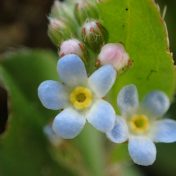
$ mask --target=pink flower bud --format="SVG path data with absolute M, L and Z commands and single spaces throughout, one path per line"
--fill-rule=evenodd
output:
M 99 60 L 101 65 L 109 64 L 113 65 L 116 70 L 119 71 L 123 69 L 124 68 L 129 65 L 130 61 L 128 53 L 125 50 L 125 49 L 122 44 L 118 43 L 110 43 L 108 44 L 107 44 L 102 47 L 100 52 L 98 56 L 98 60 Z
M 87 52 L 85 47 L 83 43 L 80 41 L 76 39 L 70 39 L 65 41 L 61 44 L 60 49 L 58 53 L 60 57 L 63 57 L 64 55 L 71 54 L 75 54 L 79 56 L 84 60 L 85 60 L 86 54 Z

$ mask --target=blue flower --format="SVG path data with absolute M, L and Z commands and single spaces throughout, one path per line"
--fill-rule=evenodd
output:
M 112 129 L 114 125 L 115 121 L 115 112 L 113 108 L 109 103 L 102 99 L 107 93 L 111 88 L 116 78 L 116 72 L 112 66 L 108 65 L 102 67 L 97 70 L 88 78 L 84 64 L 78 56 L 73 54 L 69 54 L 58 60 L 57 69 L 61 82 L 54 81 L 50 80 L 45 81 L 41 83 L 38 89 L 38 95 L 40 100 L 45 107 L 49 109 L 55 110 L 59 110 L 63 109 L 55 118 L 53 122 L 52 127 L 55 133 L 59 136 L 66 139 L 71 139 L 77 136 L 83 128 L 86 122 L 86 120 L 94 126 L 98 130 L 102 132 L 106 132 Z
M 160 91 L 156 91 L 152 92 L 145 96 L 144 100 L 139 104 L 138 97 L 138 93 L 135 85 L 128 85 L 123 88 L 119 93 L 117 99 L 117 103 L 119 108 L 121 112 L 121 116 L 117 119 L 114 127 L 111 131 L 107 132 L 107 137 L 112 141 L 116 143 L 121 143 L 128 140 L 128 147 L 129 153 L 133 161 L 137 164 L 145 166 L 152 165 L 156 158 L 156 148 L 154 142 L 163 142 L 168 143 L 176 141 L 176 121 L 169 119 L 160 120 L 158 118 L 163 116 L 168 109 L 170 105 L 169 99 L 164 93 Z

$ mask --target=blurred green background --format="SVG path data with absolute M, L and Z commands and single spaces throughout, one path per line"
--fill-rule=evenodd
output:
M 52 49 L 56 52 L 57 51 L 50 41 L 47 35 L 47 16 L 53 3 L 53 0 L 0 0 L 0 55 L 7 51 L 14 51 L 17 49 L 25 47 L 34 48 Z M 157 144 L 158 154 L 157 159 L 154 165 L 150 167 L 143 167 L 135 166 L 141 171 L 141 175 L 148 176 L 176 176 L 176 144 Z M 157 0 L 157 2 L 160 6 L 161 11 L 161 15 L 166 5 L 167 9 L 165 18 L 168 29 L 170 42 L 170 48 L 173 53 L 174 58 L 176 58 L 176 0 Z M 7 119 L 1 119 L 7 117 L 6 112 L 1 109 L 6 109 L 6 92 L 0 89 L 0 93 L 4 98 L 3 102 L 5 102 L 3 106 L 1 106 L 0 113 L 0 131 L 3 131 L 4 123 Z M 173 105 L 170 112 L 170 117 L 175 118 L 176 110 Z

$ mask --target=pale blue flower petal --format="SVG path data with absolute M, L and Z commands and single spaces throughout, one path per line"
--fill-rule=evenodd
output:
M 70 55 L 66 55 L 60 59 L 59 60 L 57 65 L 57 69 L 59 74 L 60 79 L 67 85 L 72 87 L 77 86 L 84 85 L 86 83 L 87 79 L 87 75 L 85 67 L 83 62 L 79 57 L 79 56 L 72 54 L 68 54 Z
M 165 93 L 164 93 L 160 91 L 155 91 L 150 93 L 144 98 L 143 105 L 142 103 L 143 108 L 153 115 L 154 116 L 159 117 L 157 116 L 162 116 L 168 109 L 170 105 L 169 99 L 168 98 Z
M 129 153 L 132 159 L 135 163 L 139 165 L 148 166 L 153 164 L 156 158 L 156 147 L 154 143 L 153 143 L 151 139 L 145 137 L 137 136 L 135 137 L 130 137 L 128 147 Z
M 52 127 L 54 131 L 56 134 L 57 135 L 65 139 L 71 139 L 75 137 L 80 133 L 84 126 L 86 121 L 84 117 L 81 114 L 74 110 L 70 108 L 67 108 L 57 115 L 54 120 L 53 123 Z
M 115 117 L 115 112 L 112 106 L 107 102 L 103 100 L 97 100 L 99 101 L 95 102 L 87 114 L 86 117 L 89 123 L 90 123 L 98 130 L 102 132 L 106 132 L 111 130 L 113 127 L 115 123 L 116 115 Z
M 90 76 L 88 80 L 90 88 L 93 90 L 98 97 L 104 97 L 106 95 L 113 85 L 115 81 L 116 77 L 116 70 L 110 65 L 106 65 L 104 66 L 103 66 L 96 71 Z
M 125 142 L 128 138 L 129 134 L 128 131 L 128 127 L 125 121 L 125 120 L 120 117 L 117 117 L 116 122 L 112 130 L 106 133 L 107 136 L 112 142 L 117 143 L 121 143 Z
M 163 142 L 167 143 L 176 142 L 176 121 L 174 120 L 168 119 L 164 119 L 166 120 L 160 120 L 155 123 L 154 137 L 154 141 L 157 142 Z
M 56 110 L 64 108 L 67 106 L 68 102 L 67 103 L 68 97 L 66 90 L 65 92 L 65 87 L 60 83 L 56 81 L 50 80 L 48 80 L 41 83 L 38 88 L 38 95 L 40 100 L 44 107 L 47 107 L 45 108 Z
M 127 112 L 133 111 L 138 108 L 139 104 L 138 99 L 138 94 L 137 89 L 135 85 L 131 84 L 131 85 L 126 86 L 121 89 L 118 95 L 117 100 L 118 107 L 119 107 L 123 115 L 123 113 L 129 113 Z

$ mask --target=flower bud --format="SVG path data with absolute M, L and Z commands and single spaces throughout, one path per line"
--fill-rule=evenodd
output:
M 130 64 L 130 61 L 128 53 L 126 52 L 122 44 L 118 43 L 111 43 L 104 45 L 101 50 L 98 56 L 98 60 L 99 60 L 101 65 L 109 64 L 113 65 L 116 70 L 119 71 L 120 71 Z
M 49 18 L 48 33 L 48 35 L 52 42 L 57 46 L 59 46 L 59 45 L 62 41 L 63 40 L 67 38 L 71 35 L 71 33 L 69 29 L 65 24 L 63 21 L 53 18 Z
M 73 5 L 72 3 L 68 3 L 66 0 L 66 2 L 62 2 L 58 0 L 55 0 L 51 8 L 51 11 L 50 16 L 54 18 L 60 18 L 65 17 L 63 18 L 67 17 L 66 18 L 69 16 L 72 16 Z M 69 2 L 71 2 L 70 0 Z
M 71 39 L 67 40 L 63 42 L 62 43 L 60 47 L 60 49 L 58 53 L 60 57 L 63 57 L 64 55 L 71 54 L 75 54 L 79 56 L 84 60 L 86 60 L 87 56 L 87 51 L 83 43 L 80 41 L 76 39 Z
M 74 0 L 64 1 L 62 2 L 58 0 L 55 0 L 51 9 L 50 15 L 48 15 L 52 18 L 59 19 L 57 20 L 64 21 L 65 25 L 69 28 L 72 33 L 76 33 L 78 25 L 76 19 L 74 17 L 74 7 L 76 2 L 72 1 Z
M 90 21 L 85 23 L 84 24 L 82 28 L 82 34 L 83 40 L 90 48 L 96 52 L 99 51 L 99 50 L 102 46 L 107 40 L 107 36 L 108 36 L 106 29 L 102 26 L 100 22 L 93 20 L 94 21 Z
M 97 19 L 98 17 L 98 11 L 96 7 L 96 3 L 91 2 L 90 0 L 89 1 L 87 0 L 83 0 L 85 1 L 80 1 L 76 3 L 74 11 L 75 16 L 79 24 L 83 24 L 86 20 L 87 19 Z

